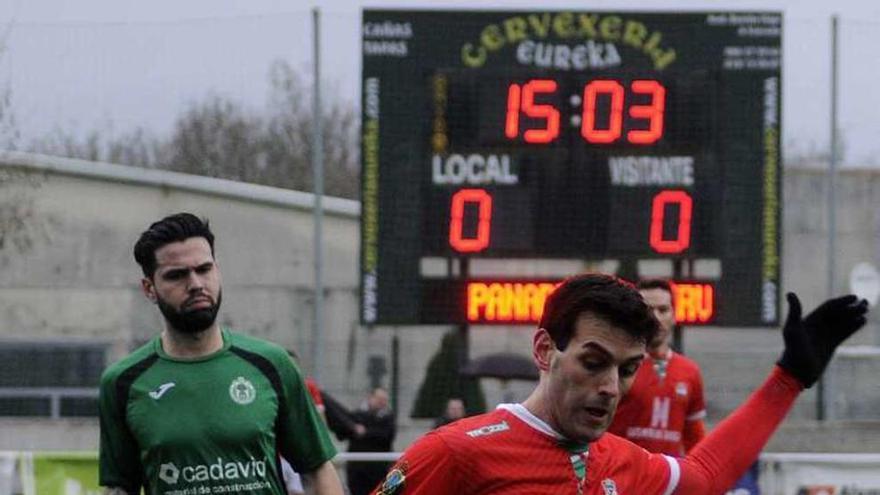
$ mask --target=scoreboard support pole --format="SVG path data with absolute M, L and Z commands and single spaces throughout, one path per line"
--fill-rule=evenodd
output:
M 457 380 L 456 388 L 458 389 L 459 394 L 464 394 L 464 380 L 462 374 L 462 370 L 468 363 L 470 359 L 469 354 L 469 323 L 463 323 L 458 325 L 458 339 L 459 337 Z M 459 277 L 463 280 L 467 281 L 469 277 L 469 269 L 470 261 L 469 257 L 464 256 L 459 258 Z
M 672 345 L 673 350 L 681 354 L 685 353 L 683 336 L 684 328 L 681 324 L 676 323 L 673 328 Z M 685 260 L 681 259 L 673 259 L 673 280 L 681 280 L 683 276 L 683 267 Z M 688 260 L 689 275 L 692 275 L 692 260 Z
M 396 421 L 399 415 L 400 376 L 400 353 L 399 328 L 395 325 L 393 328 L 393 333 L 391 347 L 391 385 L 390 383 L 392 410 Z

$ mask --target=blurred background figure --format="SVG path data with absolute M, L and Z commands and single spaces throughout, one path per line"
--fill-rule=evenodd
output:
M 465 417 L 465 407 L 462 399 L 453 397 L 453 398 L 448 399 L 444 413 L 439 417 L 435 421 L 434 427 L 436 428 L 448 424 L 464 417 Z
M 322 392 L 317 383 L 311 375 L 305 373 L 299 360 L 298 354 L 293 349 L 288 349 L 288 353 L 297 367 L 301 369 L 302 374 L 304 377 L 304 381 L 314 405 L 316 409 L 325 423 L 327 422 L 324 400 L 323 401 Z
M 696 362 L 673 350 L 670 343 L 676 323 L 672 285 L 665 279 L 645 279 L 636 284 L 640 293 L 660 324 L 660 331 L 655 340 L 648 344 L 646 359 L 642 364 L 630 389 L 621 401 L 613 422 L 608 431 L 624 437 L 650 451 L 679 457 L 688 453 L 706 434 L 704 419 L 706 415 L 703 379 L 699 366 Z M 758 495 L 757 478 L 757 461 L 731 490 L 728 495 Z
M 390 452 L 396 432 L 396 424 L 394 414 L 389 405 L 389 396 L 387 391 L 381 387 L 377 387 L 371 392 L 362 406 L 351 415 L 354 422 L 353 428 L 347 435 L 349 442 L 349 452 Z M 348 462 L 347 467 L 347 485 L 351 495 L 368 495 L 384 477 L 390 464 L 386 462 Z
M 613 422 L 607 431 L 628 439 L 649 451 L 679 457 L 684 455 L 706 435 L 703 419 L 706 415 L 702 376 L 697 362 L 671 350 L 670 341 L 676 323 L 671 286 L 665 279 L 649 279 L 638 283 L 639 292 L 659 323 L 659 331 L 654 340 L 648 343 L 646 356 L 637 373 L 633 385 L 620 402 Z
M 305 495 L 305 490 L 303 486 L 301 477 L 282 456 L 281 461 L 283 478 L 287 495 Z M 319 387 L 313 377 L 309 376 L 302 372 L 304 377 L 304 382 L 314 405 L 324 423 L 328 423 L 325 413 L 325 407 Z M 288 349 L 288 354 L 296 365 L 301 368 L 297 353 L 293 349 Z

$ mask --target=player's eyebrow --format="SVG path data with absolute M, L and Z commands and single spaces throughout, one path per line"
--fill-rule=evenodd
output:
M 624 364 L 632 364 L 641 363 L 645 358 L 645 353 L 641 353 L 637 356 L 633 356 L 630 358 L 624 361 Z
M 624 362 L 641 361 L 645 355 L 641 351 L 638 355 L 622 356 L 619 358 L 607 348 L 598 342 L 592 341 L 582 343 L 581 348 L 585 350 L 592 350 L 598 352 L 608 359 L 624 361 Z
M 212 268 L 214 265 L 214 261 L 207 261 L 192 267 L 184 265 L 173 265 L 166 267 L 161 267 L 156 271 L 161 272 L 161 276 L 165 278 L 170 278 L 184 276 L 193 271 L 200 272 Z

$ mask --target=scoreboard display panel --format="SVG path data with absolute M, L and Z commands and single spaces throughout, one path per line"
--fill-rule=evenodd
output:
M 712 260 L 721 268 L 710 284 L 711 316 L 693 322 L 726 326 L 765 326 L 778 324 L 780 272 L 780 200 L 781 13 L 771 12 L 709 12 L 665 13 L 586 11 L 443 11 L 364 10 L 362 22 L 362 172 L 361 321 L 367 324 L 507 323 L 535 321 L 533 312 L 525 320 L 474 318 L 473 297 L 489 297 L 479 287 L 532 287 L 542 295 L 550 281 L 503 280 L 503 274 L 488 280 L 423 274 L 424 259 Z

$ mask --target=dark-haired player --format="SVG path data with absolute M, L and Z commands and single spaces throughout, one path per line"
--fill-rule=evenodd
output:
M 403 454 L 374 493 L 383 494 L 475 495 L 480 494 L 528 495 L 549 494 L 638 495 L 709 495 L 723 493 L 748 467 L 803 389 L 812 385 L 821 374 L 837 346 L 865 323 L 866 303 L 850 296 L 829 300 L 802 319 L 800 303 L 794 294 L 789 294 L 789 313 L 784 329 L 785 351 L 765 383 L 683 459 L 649 452 L 614 434 L 604 434 L 614 415 L 618 402 L 636 375 L 647 345 L 657 332 L 657 322 L 635 287 L 610 276 L 591 274 L 568 278 L 548 298 L 539 328 L 533 337 L 532 354 L 541 376 L 534 392 L 521 404 L 502 404 L 495 412 L 464 419 L 426 434 Z
M 214 257 L 214 237 L 207 223 L 187 212 L 164 217 L 142 233 L 134 248 L 135 259 L 143 270 L 142 291 L 158 308 L 164 319 L 164 329 L 155 338 L 106 370 L 101 379 L 99 403 L 100 417 L 99 482 L 111 494 L 165 494 L 234 493 L 281 495 L 285 493 L 279 458 L 287 458 L 319 495 L 342 495 L 341 484 L 330 460 L 336 452 L 310 399 L 299 371 L 283 348 L 221 328 L 215 320 L 221 301 L 221 275 Z

